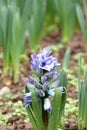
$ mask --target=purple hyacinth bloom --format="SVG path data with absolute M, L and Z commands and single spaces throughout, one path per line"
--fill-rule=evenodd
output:
M 51 70 L 58 65 L 59 65 L 57 59 L 57 58 L 50 56 L 51 52 L 47 49 L 43 49 L 42 52 L 41 50 L 39 54 L 35 54 L 31 56 L 32 60 L 31 70 L 32 68 L 32 70 L 36 70 L 38 73 L 42 70 L 45 70 L 50 71 Z
M 46 83 L 44 82 L 49 81 L 49 83 L 51 83 L 57 80 L 59 80 L 59 72 L 58 74 L 54 68 L 53 70 L 52 70 L 49 72 L 48 72 L 41 77 L 41 78 L 42 83 Z
M 53 77 L 49 82 L 50 84 L 54 84 L 55 86 L 56 87 L 59 83 L 60 81 L 59 76 L 59 72 L 58 74 L 55 70 L 55 73 Z
M 31 55 L 31 60 L 32 58 L 31 65 L 31 70 L 37 72 L 35 73 L 39 74 L 43 71 L 39 68 L 39 62 L 38 55 L 34 54 L 35 55 Z
M 56 66 L 58 65 L 57 59 L 52 57 L 53 56 L 47 57 L 46 58 L 43 54 L 40 58 L 40 62 L 39 67 L 40 68 L 44 70 L 50 71 L 51 70 Z
M 28 93 L 27 92 L 24 96 L 24 99 L 25 107 L 28 107 L 31 103 L 32 101 L 31 96 L 31 92 Z
M 46 82 L 47 78 L 46 74 L 45 76 L 44 74 L 41 78 L 41 82 L 44 83 Z
M 59 87 L 58 86 L 58 85 L 60 82 L 60 80 L 58 79 L 54 80 L 53 80 L 49 83 L 50 85 L 51 90 L 53 88 Z
M 30 76 L 27 78 L 27 83 L 29 83 L 33 85 L 37 88 L 41 88 L 41 86 L 39 82 L 34 78 Z
M 43 55 L 41 54 L 43 54 L 47 57 L 49 57 L 51 54 L 52 52 L 48 49 L 50 48 L 43 48 L 45 49 L 41 50 L 39 54 Z
M 34 89 L 36 93 L 37 99 L 39 101 L 45 100 L 44 101 L 44 102 L 43 106 L 45 111 L 50 112 L 52 111 L 52 105 L 53 99 L 57 88 L 58 90 L 59 88 L 60 94 L 65 93 L 65 89 L 63 87 L 59 87 L 60 77 L 58 76 L 60 76 L 58 72 L 56 70 L 56 66 L 60 65 L 59 64 L 57 60 L 58 59 L 52 56 L 51 55 L 51 51 L 46 48 L 41 51 L 39 52 L 41 53 L 31 55 L 31 60 L 32 58 L 31 64 L 32 76 L 30 76 L 27 78 L 27 82 L 26 87 L 28 88 L 29 92 L 30 93 L 26 93 L 24 97 L 25 107 L 28 107 L 32 102 L 31 93 L 32 95 L 32 90 Z

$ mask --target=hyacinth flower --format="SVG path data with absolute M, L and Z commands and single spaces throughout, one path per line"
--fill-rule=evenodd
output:
M 53 130 L 53 129 L 57 130 L 58 126 L 58 122 L 59 123 L 64 110 L 65 103 L 66 99 L 66 90 L 67 82 L 66 73 L 60 69 L 60 65 L 57 60 L 57 58 L 52 56 L 51 53 L 51 51 L 47 48 L 44 49 L 39 52 L 41 53 L 31 55 L 31 66 L 32 76 L 29 76 L 26 81 L 26 86 L 25 88 L 26 92 L 24 96 L 24 100 L 25 106 L 27 110 L 28 114 L 33 126 L 34 130 Z

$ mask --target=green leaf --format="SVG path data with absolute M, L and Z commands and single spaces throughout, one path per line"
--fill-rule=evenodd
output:
M 43 27 L 45 17 L 46 5 L 46 0 L 42 1 L 43 0 L 33 0 L 31 6 L 32 4 L 32 12 L 29 22 L 29 28 L 30 42 L 30 47 L 32 51 L 34 51 L 38 48 L 38 44 L 39 45 L 41 41 L 42 35 L 41 35 Z
M 70 60 L 71 50 L 72 49 L 68 48 L 65 53 L 64 58 L 63 65 L 65 69 L 69 69 L 70 64 Z
M 77 15 L 79 22 L 81 28 L 83 33 L 86 40 L 87 42 L 87 28 L 86 27 L 84 18 L 81 6 L 79 5 L 77 5 L 76 8 Z
M 36 95 L 36 91 L 34 89 L 32 92 L 32 109 L 34 113 L 35 117 L 35 120 L 38 127 L 38 130 L 45 130 L 45 129 L 42 118 L 42 114 L 41 111 L 42 113 L 42 108 L 39 103 Z
M 86 68 L 84 80 L 84 87 L 83 85 L 84 89 L 84 96 L 83 103 L 84 101 L 86 102 L 82 105 L 84 105 L 83 110 L 84 108 L 83 115 L 85 116 L 83 116 L 86 128 L 87 128 L 87 116 L 86 112 L 87 108 L 87 102 L 86 98 L 87 94 L 87 68 Z
M 59 86 L 63 86 L 63 87 L 67 88 L 67 76 L 64 70 L 63 69 L 60 73 L 60 82 Z
M 67 94 L 65 89 L 65 94 L 64 92 L 61 96 L 61 103 L 59 115 L 59 122 L 64 113 L 64 109 L 66 101 L 66 98 Z
M 58 121 L 59 118 L 59 115 L 61 103 L 61 94 L 59 90 L 60 89 L 56 89 L 56 90 L 53 101 L 52 108 L 52 113 L 50 115 L 49 122 L 47 130 L 57 130 L 58 128 L 59 119 Z
M 29 93 L 29 90 L 27 86 L 25 86 L 25 93 Z
M 78 110 L 79 108 L 78 113 L 78 128 L 81 129 L 81 127 L 86 127 L 87 129 L 87 116 L 86 112 L 87 108 L 87 102 L 86 98 L 87 94 L 87 67 L 86 69 L 84 79 L 82 82 L 80 78 L 81 73 L 80 75 L 81 71 L 81 58 L 80 56 L 79 63 L 78 77 L 78 91 L 79 105 Z
M 22 10 L 22 14 L 20 13 L 20 9 L 18 8 L 17 1 L 11 0 L 7 0 L 7 2 L 0 1 L 0 37 L 3 49 L 3 54 L 4 64 L 3 62 L 4 66 L 4 70 L 9 70 L 9 69 L 13 72 L 14 76 L 14 81 L 16 81 L 15 79 L 19 80 L 18 79 L 19 75 L 19 66 L 20 60 L 19 58 L 21 53 L 24 52 L 25 48 L 25 31 L 28 23 L 28 19 L 30 16 L 31 8 L 30 10 L 31 4 L 31 0 L 26 0 L 24 1 L 24 5 Z M 9 75 L 8 72 L 10 71 L 7 71 L 7 75 Z M 26 10 L 29 9 L 29 11 Z
M 75 25 L 75 20 L 76 22 L 75 15 L 75 8 L 74 4 L 73 6 L 74 2 L 70 0 L 58 0 L 58 11 L 60 23 L 62 30 L 62 35 L 64 44 L 65 43 L 69 43 L 73 33 Z M 68 9 L 67 7 L 68 4 Z
M 35 116 L 31 107 L 30 105 L 28 108 L 26 108 L 28 115 L 33 126 L 35 130 L 39 130 L 37 124 L 35 120 Z

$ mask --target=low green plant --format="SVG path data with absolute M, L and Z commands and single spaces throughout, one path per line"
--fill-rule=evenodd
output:
M 18 6 L 20 9 L 21 16 L 23 13 L 23 9 L 25 4 L 25 0 L 16 0 L 16 2 Z
M 75 26 L 76 18 L 75 6 L 77 2 L 78 4 L 79 0 L 74 1 L 72 0 L 58 0 L 58 14 L 61 28 L 63 41 L 65 43 L 69 43 L 73 34 Z M 68 5 L 68 9 L 67 7 Z
M 47 0 L 46 5 L 46 10 L 45 23 L 44 27 L 45 25 L 44 30 L 44 31 L 46 34 L 46 35 L 54 31 L 57 31 L 58 29 L 58 7 L 57 9 L 58 5 L 57 7 L 58 3 L 57 5 L 58 1 L 59 0 L 53 0 L 55 1 L 49 0 Z
M 76 8 L 77 16 L 80 26 L 86 41 L 87 43 L 87 5 L 86 0 L 83 0 L 83 2 L 84 10 L 81 5 L 77 4 Z M 84 16 L 85 16 L 85 17 L 84 18 Z
M 29 7 L 30 2 L 31 2 L 30 0 L 26 0 L 25 3 L 23 11 L 23 14 L 21 18 L 20 12 L 18 6 L 17 6 L 15 1 L 10 1 L 8 0 L 8 4 L 4 4 L 3 1 L 0 5 L 0 39 L 2 44 L 3 50 L 3 58 L 4 72 L 6 75 L 10 75 L 10 73 L 8 72 L 14 73 L 14 81 L 17 81 L 19 76 L 19 66 L 20 58 L 19 60 L 20 55 L 23 51 L 25 47 L 25 35 L 26 25 L 28 21 L 29 13 L 28 14 L 27 10 Z
M 28 118 L 26 110 L 24 106 L 23 101 L 19 100 L 15 102 L 13 101 L 14 99 L 14 95 L 12 94 L 7 94 L 3 96 L 0 96 L 0 126 L 3 125 L 9 125 L 10 124 L 9 119 L 10 121 L 13 117 L 14 119 L 14 115 L 15 116 L 19 117 L 24 120 L 24 122 L 29 122 L 29 118 Z M 3 112 L 5 108 L 6 113 L 3 113 Z M 25 92 L 21 93 L 24 94 L 24 93 Z
M 37 50 L 37 49 L 40 44 L 42 37 L 42 33 L 41 35 L 42 31 L 44 22 L 46 10 L 46 0 L 42 1 L 43 0 L 32 0 L 31 7 L 31 14 L 29 22 L 29 35 L 30 45 L 29 43 L 31 51 L 33 51 L 33 52 Z
M 73 99 L 72 101 L 72 98 L 67 98 L 67 102 L 65 106 L 65 111 L 64 115 L 66 118 L 67 121 L 67 118 L 76 119 L 77 119 L 78 113 L 78 108 L 77 103 L 78 105 L 78 99 Z
M 78 114 L 78 124 L 79 130 L 82 128 L 86 128 L 87 130 L 87 112 L 86 114 L 87 108 L 87 99 L 86 101 L 87 93 L 87 69 L 86 67 L 84 78 L 85 79 L 81 80 L 81 58 L 80 56 L 79 64 L 78 79 L 78 97 L 79 101 Z
M 53 130 L 53 129 L 57 130 L 62 116 L 64 112 L 64 108 L 66 100 L 66 96 L 67 80 L 66 73 L 62 70 L 60 68 L 56 58 L 51 56 L 51 51 L 49 51 L 46 47 L 46 49 L 41 50 L 39 54 L 35 54 L 31 56 L 32 59 L 31 64 L 32 62 L 31 66 L 32 76 L 29 76 L 27 79 L 27 83 L 26 83 L 24 100 L 25 106 L 29 117 L 32 123 L 34 130 Z

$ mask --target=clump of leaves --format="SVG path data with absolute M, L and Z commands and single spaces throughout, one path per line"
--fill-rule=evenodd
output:
M 0 7 L 0 39 L 2 44 L 3 52 L 3 58 L 4 74 L 7 75 L 12 75 L 12 71 L 14 75 L 14 81 L 16 82 L 18 80 L 19 74 L 19 68 L 20 58 L 20 54 L 24 51 L 25 47 L 25 31 L 28 20 L 29 14 L 27 10 L 30 7 L 27 5 L 30 5 L 30 0 L 25 0 L 24 8 L 23 9 L 23 13 L 21 17 L 20 11 L 17 5 L 16 1 L 12 0 L 13 1 L 7 0 L 7 4 L 2 1 L 1 0 Z

